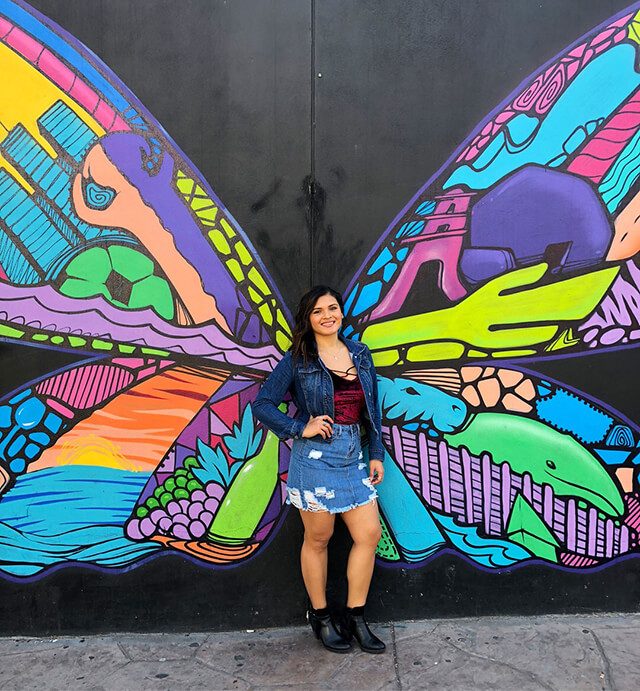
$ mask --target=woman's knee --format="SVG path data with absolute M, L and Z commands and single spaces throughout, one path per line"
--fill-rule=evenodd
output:
M 304 543 L 313 549 L 319 551 L 326 549 L 333 533 L 333 529 L 315 530 L 310 530 L 306 529 L 304 533 Z
M 352 539 L 356 544 L 369 546 L 375 548 L 378 544 L 381 538 L 381 529 L 379 523 L 371 525 L 361 526 L 356 530 L 355 529 Z

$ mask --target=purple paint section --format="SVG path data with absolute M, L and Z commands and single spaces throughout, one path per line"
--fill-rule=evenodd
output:
M 224 315 L 232 329 L 236 323 L 237 313 L 243 306 L 236 291 L 236 284 L 194 220 L 184 201 L 180 198 L 173 186 L 174 168 L 173 158 L 167 153 L 163 153 L 161 169 L 154 175 L 150 175 L 143 167 L 141 153 L 151 154 L 149 146 L 144 138 L 136 134 L 118 133 L 105 136 L 100 142 L 109 159 L 138 190 L 146 204 L 154 210 L 163 226 L 172 234 L 177 251 L 199 272 L 205 292 L 215 297 L 218 308 Z M 260 331 L 254 327 L 244 329 L 243 340 L 256 343 Z
M 556 255 L 551 258 L 559 271 L 564 272 L 591 266 L 603 260 L 611 240 L 612 230 L 603 206 L 593 189 L 583 180 L 568 174 L 528 165 L 498 185 L 475 204 L 471 213 L 470 248 L 464 252 L 460 268 L 469 282 L 478 283 L 514 267 L 530 265 L 544 260 L 548 251 Z M 556 251 L 550 250 L 551 245 L 561 245 Z
M 20 287 L 0 282 L 0 317 L 18 325 L 31 325 L 36 328 L 105 339 L 162 349 L 183 354 L 204 356 L 215 363 L 249 367 L 270 372 L 282 357 L 274 346 L 251 346 L 238 344 L 213 324 L 201 327 L 179 327 L 165 321 L 150 309 L 130 311 L 118 309 L 100 297 L 79 300 L 62 295 L 50 286 L 36 286 Z

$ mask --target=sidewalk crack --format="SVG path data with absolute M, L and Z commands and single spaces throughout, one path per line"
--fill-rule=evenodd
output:
M 616 688 L 612 677 L 611 666 L 607 655 L 605 649 L 596 633 L 592 629 L 588 629 L 594 641 L 602 659 L 604 670 L 603 669 L 604 677 L 602 685 L 603 690 L 608 689 L 612 691 L 615 691 Z
M 398 690 L 402 690 L 402 685 L 399 672 L 399 666 L 397 649 L 396 636 L 395 626 L 392 621 L 390 625 L 392 645 L 393 659 L 395 675 L 396 686 Z
M 490 656 L 472 652 L 456 645 L 450 641 L 445 640 L 444 642 L 451 647 L 462 653 L 479 659 L 483 659 L 491 662 L 495 664 L 503 666 L 511 670 L 529 677 L 533 681 L 549 691 L 554 691 L 554 687 L 546 683 L 533 672 L 518 667 L 507 662 L 490 657 Z

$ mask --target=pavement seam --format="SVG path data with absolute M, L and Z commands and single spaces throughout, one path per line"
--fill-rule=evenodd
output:
M 615 691 L 615 685 L 613 681 L 610 663 L 604 647 L 596 633 L 592 629 L 588 629 L 597 647 L 603 662 L 604 670 L 604 680 L 603 689 L 608 689 Z
M 469 651 L 461 647 L 457 646 L 453 643 L 445 639 L 444 643 L 460 652 L 476 658 L 486 660 L 498 665 L 502 666 L 529 677 L 533 681 L 549 691 L 555 691 L 554 687 L 541 680 L 535 673 L 518 667 L 507 662 L 493 658 L 487 655 L 483 655 Z
M 216 672 L 232 679 L 237 679 L 241 681 L 246 684 L 251 690 L 255 686 L 246 679 L 236 674 L 213 666 L 202 660 L 200 658 L 194 657 L 193 659 L 196 663 L 201 665 L 210 670 Z
M 122 644 L 119 640 L 116 640 L 116 644 L 124 656 L 128 661 L 133 661 L 133 659 L 126 651 L 126 650 Z
M 391 622 L 390 627 L 392 644 L 393 660 L 395 675 L 396 687 L 400 690 L 402 689 L 402 685 L 399 672 L 399 664 L 397 650 L 396 637 L 395 630 L 395 626 L 393 622 Z

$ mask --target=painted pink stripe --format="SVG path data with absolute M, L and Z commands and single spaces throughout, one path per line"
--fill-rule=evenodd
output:
M 449 475 L 449 469 L 448 446 L 444 441 L 441 441 L 438 448 L 441 482 L 444 510 L 447 515 L 451 513 L 450 480 Z
M 70 69 L 56 56 L 48 50 L 46 48 L 42 53 L 38 61 L 38 66 L 44 74 L 54 81 L 61 89 L 68 93 L 72 86 L 77 75 Z
M 95 110 L 99 102 L 100 98 L 96 92 L 83 81 L 76 76 L 76 80 L 68 94 L 77 101 L 81 105 L 87 109 L 91 114 Z
M 0 38 L 4 38 L 11 30 L 13 26 L 10 22 L 3 17 L 0 17 Z
M 101 98 L 95 111 L 94 116 L 99 123 L 108 131 L 110 131 L 114 122 L 116 117 L 116 113 L 112 107 L 103 99 Z
M 88 366 L 80 370 L 76 387 L 76 394 L 74 401 L 78 408 L 83 409 L 87 407 L 86 404 L 89 394 L 94 384 L 96 373 L 96 369 L 103 366 Z
M 15 25 L 13 29 L 5 38 L 6 43 L 12 47 L 31 62 L 35 63 L 40 54 L 43 50 L 43 46 L 38 42 Z
M 133 358 L 120 357 L 112 359 L 112 363 L 125 367 L 129 369 L 136 369 L 140 368 L 145 364 L 144 359 L 140 358 Z
M 74 412 L 55 399 L 47 399 L 46 402 L 49 407 L 57 412 L 64 417 L 71 420 L 74 416 Z
M 157 372 L 157 367 L 155 364 L 151 366 L 139 371 L 137 374 L 137 381 L 141 381 L 142 379 L 152 375 Z M 394 436 L 394 443 L 397 443 L 399 449 L 402 449 L 402 446 L 400 438 L 400 432 L 398 428 L 394 426 L 393 430 L 398 432 L 398 437 Z

